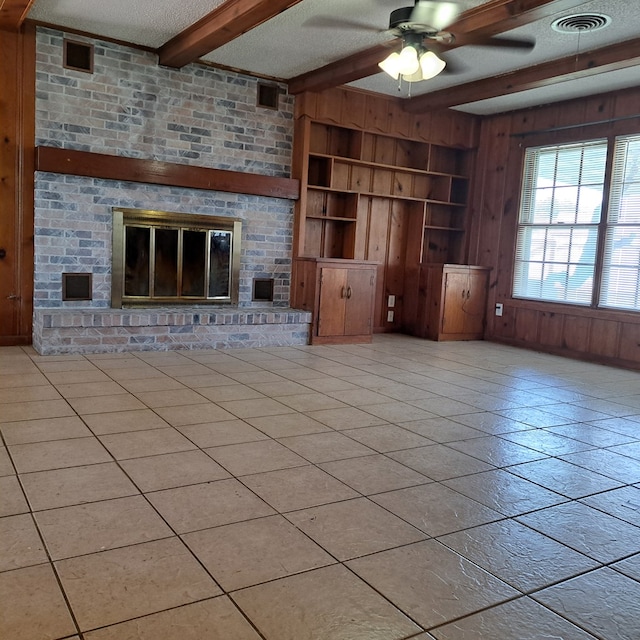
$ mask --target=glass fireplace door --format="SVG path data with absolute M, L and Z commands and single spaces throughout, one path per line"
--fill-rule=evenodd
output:
M 133 212 L 128 220 L 125 209 L 114 213 L 114 236 L 112 306 L 135 305 L 146 303 L 214 303 L 237 302 L 240 230 L 242 225 L 239 220 L 198 216 L 179 216 L 181 222 L 206 222 L 210 224 L 210 228 L 172 224 L 177 214 L 166 214 L 171 217 L 151 221 L 147 219 L 152 213 L 158 216 L 160 212 Z

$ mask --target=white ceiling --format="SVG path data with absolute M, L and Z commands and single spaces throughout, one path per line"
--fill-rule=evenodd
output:
M 412 4 L 412 0 L 304 0 L 240 37 L 204 56 L 205 61 L 258 75 L 287 80 L 388 40 L 390 36 L 385 31 L 391 10 Z M 554 16 L 503 34 L 509 37 L 534 38 L 537 44 L 529 53 L 484 47 L 466 46 L 453 50 L 444 56 L 461 70 L 456 74 L 442 74 L 432 80 L 411 84 L 411 95 L 415 96 L 502 74 L 525 67 L 573 55 L 638 37 L 640 21 L 640 0 L 591 0 L 570 11 L 560 11 Z M 35 0 L 29 18 L 49 24 L 148 47 L 157 48 L 221 4 L 225 0 L 191 0 L 179 3 L 171 0 Z M 526 91 L 456 107 L 472 113 L 488 114 L 640 85 L 640 65 L 623 70 L 599 74 L 593 77 Z M 602 13 L 612 17 L 612 24 L 605 29 L 589 33 L 560 34 L 551 29 L 552 19 L 576 13 Z M 355 87 L 388 95 L 408 97 L 408 84 L 398 89 L 398 83 L 384 74 L 380 73 L 351 83 Z M 319 17 L 345 21 L 342 29 L 313 25 Z M 463 10 L 484 4 L 488 0 L 460 0 Z M 354 27 L 350 23 L 361 23 L 365 28 Z

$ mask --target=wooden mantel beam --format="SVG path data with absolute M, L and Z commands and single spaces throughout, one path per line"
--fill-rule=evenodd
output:
M 35 170 L 39 171 L 104 179 L 185 188 L 227 192 L 295 200 L 299 198 L 299 181 L 294 179 L 166 162 L 43 146 L 36 147 Z
M 492 0 L 487 3 L 463 12 L 452 28 L 456 34 L 456 43 L 446 48 L 451 49 L 471 43 L 475 36 L 494 36 L 527 24 L 552 16 L 559 12 L 572 9 L 586 3 L 585 0 Z M 380 72 L 378 64 L 388 52 L 389 47 L 396 46 L 399 40 L 395 39 L 386 44 L 376 46 L 292 79 L 288 82 L 288 89 L 291 94 L 297 94 L 307 91 L 320 91 L 367 77 Z
M 0 30 L 9 31 L 18 31 L 25 19 L 34 1 L 35 0 L 0 0 Z
M 539 64 L 531 67 L 433 92 L 424 94 L 406 101 L 404 108 L 407 112 L 418 113 L 460 105 L 560 83 L 568 81 L 597 75 L 603 73 L 640 65 L 640 37 L 598 49 Z
M 160 47 L 157 51 L 160 65 L 178 68 L 194 61 L 213 50 L 225 44 L 300 2 L 302 0 L 226 0 L 211 12 Z

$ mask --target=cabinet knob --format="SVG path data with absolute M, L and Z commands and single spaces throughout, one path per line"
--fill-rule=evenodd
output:
M 346 296 L 349 300 L 352 296 L 352 289 L 350 285 L 347 289 L 347 296 Z

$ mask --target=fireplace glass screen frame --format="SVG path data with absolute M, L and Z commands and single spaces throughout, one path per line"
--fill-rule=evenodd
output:
M 222 305 L 238 303 L 242 221 L 236 218 L 121 208 L 113 210 L 112 285 L 112 308 L 162 305 L 166 306 L 192 304 Z

